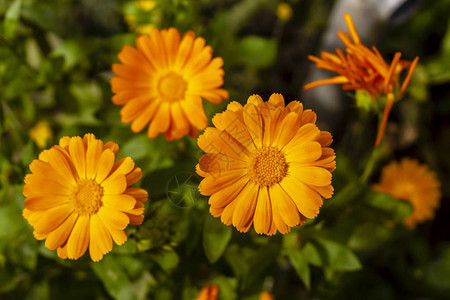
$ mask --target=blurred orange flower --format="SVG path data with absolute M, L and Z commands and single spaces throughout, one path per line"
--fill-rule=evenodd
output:
M 332 142 L 332 135 L 328 132 L 319 130 L 315 124 L 317 115 L 311 110 L 304 110 L 300 101 L 292 101 L 286 107 L 283 95 L 273 93 L 268 102 L 264 102 L 259 95 L 253 95 L 248 98 L 247 104 L 243 106 L 237 102 L 231 102 L 223 113 L 216 114 L 212 120 L 215 127 L 208 127 L 198 139 L 198 146 L 207 153 L 201 157 L 197 166 L 197 173 L 204 178 L 199 185 L 200 193 L 209 197 L 210 213 L 215 217 L 221 217 L 221 221 L 228 226 L 232 224 L 241 232 L 247 232 L 253 224 L 256 233 L 272 235 L 278 231 L 284 234 L 290 231 L 291 227 L 303 224 L 307 218 L 315 218 L 323 202 L 322 198 L 330 198 L 334 192 L 331 184 L 332 172 L 335 168 L 335 152 L 329 146 Z
M 412 228 L 418 224 L 430 219 L 434 218 L 435 211 L 439 206 L 441 195 L 440 188 L 441 184 L 437 177 L 435 172 L 431 171 L 426 165 L 422 165 L 416 160 L 408 158 L 404 158 L 399 162 L 394 161 L 383 168 L 380 183 L 374 185 L 374 189 L 380 192 L 387 193 L 400 200 L 411 202 L 413 209 L 412 214 L 405 218 L 404 223 L 407 227 Z
M 195 299 L 196 300 L 216 300 L 218 299 L 219 289 L 217 285 L 213 284 L 210 285 L 202 288 L 199 294 Z
M 265 291 L 261 293 L 259 297 L 259 300 L 275 300 L 274 296 L 270 293 L 267 291 Z
M 375 145 L 378 145 L 381 141 L 393 103 L 401 98 L 409 83 L 413 72 L 420 57 L 416 57 L 412 62 L 401 60 L 401 52 L 396 52 L 390 65 L 386 62 L 377 49 L 373 45 L 372 50 L 361 44 L 359 37 L 350 15 L 345 14 L 344 17 L 351 34 L 337 31 L 338 36 L 346 46 L 346 56 L 340 49 L 336 49 L 336 55 L 323 51 L 320 58 L 313 56 L 308 56 L 309 59 L 316 63 L 316 67 L 338 73 L 340 75 L 335 77 L 316 81 L 305 85 L 303 89 L 310 89 L 321 85 L 330 84 L 342 84 L 344 90 L 364 90 L 369 93 L 374 101 L 380 96 L 385 96 L 386 100 L 381 123 L 378 132 Z M 399 77 L 404 69 L 408 69 L 408 73 L 399 90 L 398 87 L 400 83 Z
M 93 261 L 100 261 L 104 255 L 112 250 L 113 241 L 120 246 L 128 239 L 124 229 L 129 224 L 141 224 L 143 220 L 144 203 L 148 197 L 147 192 L 141 188 L 130 187 L 142 177 L 141 168 L 136 168 L 133 161 L 129 156 L 116 161 L 118 145 L 112 142 L 104 144 L 92 134 L 87 134 L 83 137 L 61 137 L 59 144 L 41 152 L 38 159 L 33 160 L 30 165 L 31 174 L 26 175 L 23 193 L 26 197 L 23 215 L 34 229 L 34 236 L 39 240 L 45 240 L 45 246 L 51 250 L 57 249 L 57 253 L 60 258 L 78 259 L 88 250 Z
M 122 123 L 132 122 L 131 127 L 132 132 L 139 132 L 150 123 L 147 133 L 149 138 L 154 138 L 160 133 L 164 133 L 167 140 L 179 139 L 186 135 L 197 136 L 198 132 L 206 127 L 208 121 L 203 108 L 202 97 L 217 105 L 228 98 L 228 92 L 222 89 L 224 72 L 222 68 L 223 62 L 222 58 L 212 58 L 213 49 L 209 46 L 205 46 L 205 40 L 189 31 L 181 38 L 177 29 L 159 30 L 155 28 L 149 28 L 149 35 L 139 36 L 136 40 L 137 49 L 128 45 L 124 46 L 118 57 L 121 63 L 112 65 L 112 70 L 116 75 L 111 80 L 111 85 L 114 95 L 112 99 L 114 104 L 123 106 L 120 113 Z

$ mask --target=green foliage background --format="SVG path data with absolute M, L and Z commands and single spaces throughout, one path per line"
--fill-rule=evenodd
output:
M 395 105 L 385 146 L 372 153 L 376 127 L 376 116 L 358 110 L 352 98 L 348 100 L 345 122 L 333 129 L 337 154 L 337 168 L 333 175 L 334 197 L 326 201 L 319 216 L 288 234 L 269 237 L 257 235 L 254 231 L 244 234 L 222 224 L 208 213 L 207 199 L 199 194 L 196 188 L 200 180 L 193 170 L 201 153 L 192 137 L 167 143 L 162 136 L 150 141 L 144 133 L 132 135 L 128 125 L 120 124 L 119 109 L 112 104 L 109 78 L 113 75 L 110 69 L 123 45 L 134 45 L 136 25 L 151 24 L 159 28 L 176 27 L 182 32 L 193 30 L 204 38 L 225 61 L 225 86 L 232 100 L 244 102 L 249 95 L 256 92 L 267 98 L 272 92 L 281 92 L 286 100 L 301 99 L 301 88 L 310 64 L 305 55 L 318 53 L 320 37 L 328 21 L 334 0 L 289 0 L 295 15 L 286 23 L 276 17 L 277 0 L 158 0 L 155 8 L 149 11 L 142 10 L 131 1 L 105 0 L 0 0 L 0 299 L 194 299 L 202 286 L 215 282 L 220 287 L 220 299 L 257 299 L 261 291 L 270 290 L 277 299 L 445 299 L 450 293 L 449 193 L 450 143 L 450 45 L 449 0 L 429 1 L 414 9 L 407 20 L 391 25 L 377 45 L 386 58 L 398 50 L 408 59 L 420 55 L 420 64 L 414 75 L 407 97 Z M 24 198 L 22 194 L 23 178 L 29 172 L 28 165 L 42 150 L 30 139 L 29 130 L 41 120 L 50 122 L 53 138 L 47 142 L 47 148 L 57 143 L 60 137 L 79 135 L 90 132 L 105 141 L 116 141 L 120 147 L 120 156 L 131 156 L 144 173 L 140 186 L 149 192 L 144 225 L 127 227 L 128 240 L 124 246 L 117 246 L 98 263 L 92 263 L 87 255 L 76 261 L 62 260 L 33 237 L 31 228 L 21 216 Z M 378 180 L 381 166 L 393 158 L 415 157 L 437 172 L 442 184 L 443 200 L 435 219 L 409 231 L 401 225 L 402 219 L 412 211 L 409 204 L 372 190 L 369 185 Z M 223 110 L 227 103 L 217 106 L 205 103 L 208 117 Z M 365 176 L 361 177 L 369 159 L 373 166 Z M 130 26 L 130 14 L 135 24 Z

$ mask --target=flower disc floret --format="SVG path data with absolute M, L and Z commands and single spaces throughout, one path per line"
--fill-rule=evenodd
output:
M 248 173 L 252 181 L 254 181 L 257 185 L 262 186 L 271 186 L 279 182 L 286 176 L 288 167 L 284 154 L 277 149 L 273 147 L 264 147 L 257 150 L 251 154 L 249 167 L 248 168 Z

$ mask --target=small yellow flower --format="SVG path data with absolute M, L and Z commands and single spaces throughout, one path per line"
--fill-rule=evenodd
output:
M 45 121 L 40 121 L 32 128 L 29 131 L 30 138 L 37 144 L 39 148 L 45 148 L 49 140 L 52 139 L 53 135 L 49 122 Z
M 112 142 L 104 143 L 92 134 L 87 134 L 83 137 L 61 137 L 59 144 L 41 152 L 38 159 L 33 160 L 30 165 L 31 174 L 26 175 L 23 193 L 26 197 L 23 216 L 33 228 L 35 238 L 39 240 L 45 240 L 45 246 L 51 250 L 57 250 L 57 255 L 61 258 L 79 259 L 88 249 L 93 261 L 100 261 L 104 255 L 112 250 L 113 241 L 120 246 L 128 239 L 124 230 L 128 224 L 140 225 L 143 220 L 144 203 L 148 197 L 147 192 L 141 188 L 130 187 L 142 177 L 141 169 L 136 167 L 133 161 L 129 156 L 116 161 L 118 150 L 118 145 Z
M 204 38 L 198 37 L 191 31 L 181 36 L 176 28 L 161 30 L 152 27 L 148 35 L 141 35 L 136 40 L 137 49 L 128 45 L 124 46 L 118 57 L 121 63 L 112 65 L 112 71 L 117 75 L 111 78 L 111 87 L 114 94 L 112 100 L 114 104 L 123 106 L 120 112 L 122 123 L 131 123 L 132 132 L 138 132 L 148 126 L 147 136 L 153 138 L 163 132 L 167 140 L 179 139 L 186 135 L 197 136 L 198 132 L 207 126 L 208 121 L 203 108 L 203 98 L 217 105 L 228 98 L 228 92 L 222 88 L 224 72 L 222 68 L 223 61 L 220 57 L 212 58 L 213 51 L 211 47 L 206 45 Z
M 139 25 L 135 27 L 135 31 L 140 34 L 145 35 L 149 35 L 151 32 L 155 27 L 154 25 L 150 24 L 145 24 L 143 25 Z
M 273 94 L 266 103 L 257 95 L 251 95 L 244 107 L 237 102 L 231 102 L 223 113 L 216 114 L 212 120 L 215 127 L 208 127 L 198 139 L 198 146 L 207 153 L 201 157 L 197 166 L 197 173 L 204 178 L 199 185 L 201 195 L 209 196 L 210 212 L 214 217 L 220 217 L 223 224 L 235 226 L 240 232 L 247 232 L 253 225 L 256 233 L 272 235 L 278 231 L 284 234 L 290 231 L 291 227 L 303 224 L 307 218 L 315 218 L 318 214 L 324 198 L 329 199 L 334 192 L 331 184 L 332 172 L 335 168 L 335 154 L 333 149 L 329 147 L 333 139 L 329 132 L 319 130 L 315 124 L 317 115 L 311 110 L 304 110 L 300 101 L 292 101 L 286 107 L 283 95 Z
M 128 26 L 131 30 L 135 30 L 137 25 L 137 21 L 135 16 L 130 14 L 129 15 L 125 15 L 124 19 Z
M 426 165 L 422 165 L 416 160 L 408 158 L 404 158 L 399 162 L 394 161 L 383 168 L 380 183 L 374 185 L 374 189 L 380 192 L 387 193 L 400 200 L 411 202 L 414 211 L 403 221 L 406 227 L 413 228 L 418 224 L 430 219 L 434 218 L 435 211 L 439 206 L 441 195 L 440 188 L 441 184 L 437 177 L 435 172 L 431 171 Z
M 145 11 L 151 11 L 156 5 L 156 1 L 150 0 L 138 0 L 134 2 L 136 6 Z
M 293 12 L 292 8 L 288 3 L 284 2 L 281 2 L 277 7 L 277 9 L 276 14 L 278 18 L 284 21 L 287 21 L 291 19 Z
M 217 285 L 213 284 L 210 285 L 202 288 L 199 294 L 195 299 L 196 300 L 216 300 L 218 299 L 219 289 Z

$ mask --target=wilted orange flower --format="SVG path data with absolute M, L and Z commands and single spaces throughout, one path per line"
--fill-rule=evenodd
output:
M 204 129 L 208 121 L 203 108 L 202 97 L 213 103 L 218 104 L 228 97 L 228 92 L 220 88 L 223 84 L 224 71 L 222 69 L 223 61 L 220 57 L 212 59 L 213 49 L 209 46 L 205 46 L 205 40 L 189 31 L 181 38 L 179 32 L 174 28 L 160 31 L 151 27 L 149 35 L 139 36 L 136 40 L 137 49 L 128 45 L 124 46 L 118 57 L 121 63 L 112 65 L 113 72 L 117 75 L 111 79 L 112 90 L 115 94 L 111 100 L 117 105 L 123 105 L 121 112 L 121 122 L 126 123 L 132 122 L 131 126 L 132 132 L 139 132 L 150 123 L 147 133 L 149 138 L 154 138 L 160 133 L 164 133 L 167 140 L 178 139 L 186 135 L 197 136 L 198 130 Z
M 199 294 L 195 299 L 196 300 L 216 300 L 218 299 L 219 289 L 217 285 L 213 284 L 210 285 L 202 288 Z
M 45 246 L 51 250 L 57 249 L 57 253 L 60 258 L 78 259 L 88 250 L 93 261 L 98 261 L 112 249 L 112 241 L 119 245 L 123 244 L 128 238 L 124 230 L 128 224 L 139 225 L 143 220 L 144 203 L 148 197 L 146 190 L 130 187 L 142 177 L 141 168 L 136 168 L 133 161 L 129 156 L 116 161 L 118 145 L 112 142 L 104 144 L 92 134 L 87 134 L 83 137 L 61 137 L 59 144 L 41 153 L 38 159 L 33 160 L 30 165 L 31 174 L 26 175 L 23 193 L 26 197 L 23 215 L 34 229 L 34 236 L 39 240 L 45 240 Z
M 358 35 L 350 15 L 345 14 L 344 17 L 351 34 L 337 31 L 338 36 L 346 46 L 346 56 L 340 49 L 336 49 L 337 55 L 322 51 L 320 58 L 309 55 L 308 58 L 316 63 L 316 67 L 338 73 L 339 76 L 327 79 L 316 81 L 305 85 L 303 89 L 308 89 L 322 85 L 329 84 L 343 84 L 343 90 L 364 90 L 369 93 L 374 101 L 380 96 L 386 96 L 386 102 L 376 141 L 376 146 L 380 143 L 385 129 L 390 111 L 394 102 L 401 98 L 409 83 L 413 72 L 418 62 L 419 57 L 415 58 L 412 63 L 405 60 L 401 60 L 401 52 L 396 52 L 390 65 L 386 62 L 374 45 L 371 50 L 361 43 Z M 408 73 L 399 90 L 398 89 L 400 82 L 399 77 L 403 70 L 409 68 Z
M 404 158 L 399 162 L 394 161 L 383 168 L 381 179 L 379 184 L 374 185 L 374 189 L 380 192 L 387 193 L 400 200 L 411 202 L 413 207 L 413 211 L 411 215 L 404 219 L 404 224 L 408 227 L 413 228 L 418 224 L 430 219 L 434 218 L 434 214 L 439 205 L 441 194 L 440 187 L 441 185 L 435 173 L 429 169 L 426 165 L 422 165 L 416 160 L 408 158 Z
M 286 106 L 282 95 L 273 93 L 268 102 L 264 102 L 259 95 L 250 96 L 245 107 L 235 101 L 229 104 L 226 111 L 215 115 L 212 121 L 215 127 L 208 127 L 198 139 L 198 145 L 206 153 L 200 159 L 197 169 L 198 174 L 205 177 L 199 185 L 200 193 L 209 197 L 210 211 L 215 218 L 221 216 L 222 222 L 227 225 L 233 224 L 240 232 L 247 232 L 253 224 L 257 233 L 271 235 L 279 231 L 284 234 L 290 231 L 292 227 L 304 223 L 306 219 L 316 217 L 322 204 L 322 198 L 330 198 L 334 192 L 331 184 L 332 172 L 335 168 L 335 153 L 329 146 L 332 142 L 332 135 L 328 132 L 319 130 L 315 124 L 317 115 L 311 110 L 304 110 L 300 101 L 293 101 Z
M 275 300 L 275 299 L 272 294 L 267 291 L 265 291 L 261 293 L 259 297 L 259 300 Z

